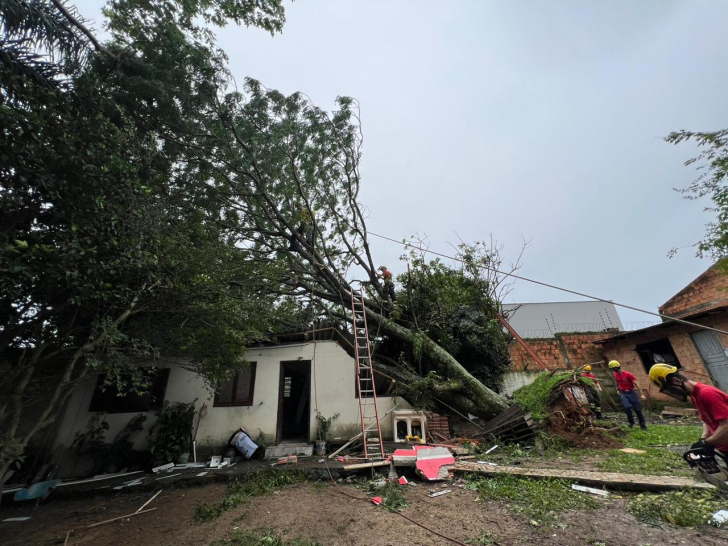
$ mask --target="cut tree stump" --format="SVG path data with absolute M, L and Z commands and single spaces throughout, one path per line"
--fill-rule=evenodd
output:
M 494 466 L 465 462 L 456 462 L 452 467 L 452 472 L 469 472 L 487 475 L 507 474 L 537 479 L 544 478 L 554 478 L 570 480 L 589 485 L 605 486 L 612 489 L 642 491 L 654 491 L 677 490 L 691 488 L 714 488 L 710 484 L 699 482 L 691 478 L 600 472 L 569 470 L 527 468 L 510 466 Z

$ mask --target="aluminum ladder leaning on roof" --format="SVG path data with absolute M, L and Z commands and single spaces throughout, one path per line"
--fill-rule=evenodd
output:
M 363 288 L 356 295 L 353 288 L 350 292 L 351 300 L 352 325 L 354 336 L 354 342 L 357 382 L 358 396 L 362 429 L 362 441 L 364 448 L 364 457 L 371 460 L 376 459 L 384 459 L 384 450 L 380 424 L 370 346 L 364 299 L 364 292 Z

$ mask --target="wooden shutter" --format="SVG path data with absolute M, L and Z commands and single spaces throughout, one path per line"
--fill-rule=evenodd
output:
M 235 405 L 252 405 L 254 388 L 256 363 L 249 363 L 247 368 L 238 373 L 237 382 L 235 392 Z
M 234 402 L 233 394 L 236 378 L 234 374 L 226 383 L 221 386 L 216 396 L 215 405 L 230 405 Z

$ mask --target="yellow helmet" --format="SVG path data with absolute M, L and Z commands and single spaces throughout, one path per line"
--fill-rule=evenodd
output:
M 661 363 L 657 363 L 650 368 L 649 375 L 650 381 L 656 386 L 661 389 L 667 382 L 669 374 L 670 375 L 678 372 L 678 368 L 669 364 Z
M 592 369 L 593 368 L 589 365 L 586 365 L 584 368 L 585 371 L 590 372 Z
M 619 368 L 621 365 L 618 361 L 614 360 L 613 360 L 608 363 L 609 368 Z

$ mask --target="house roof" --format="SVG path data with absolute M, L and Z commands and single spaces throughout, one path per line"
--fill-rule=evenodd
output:
M 643 333 L 676 326 L 681 324 L 667 319 L 664 322 L 633 331 L 623 332 L 607 338 L 592 342 L 595 344 L 604 344 L 642 334 Z M 697 319 L 709 315 L 714 314 L 718 311 L 728 309 L 728 303 L 724 302 L 700 310 L 689 314 L 677 317 L 683 320 Z
M 723 262 L 719 261 L 710 266 L 702 273 L 685 286 L 679 291 L 671 297 L 658 308 L 660 310 L 668 306 L 687 292 L 697 283 L 701 281 L 714 271 L 717 266 Z

